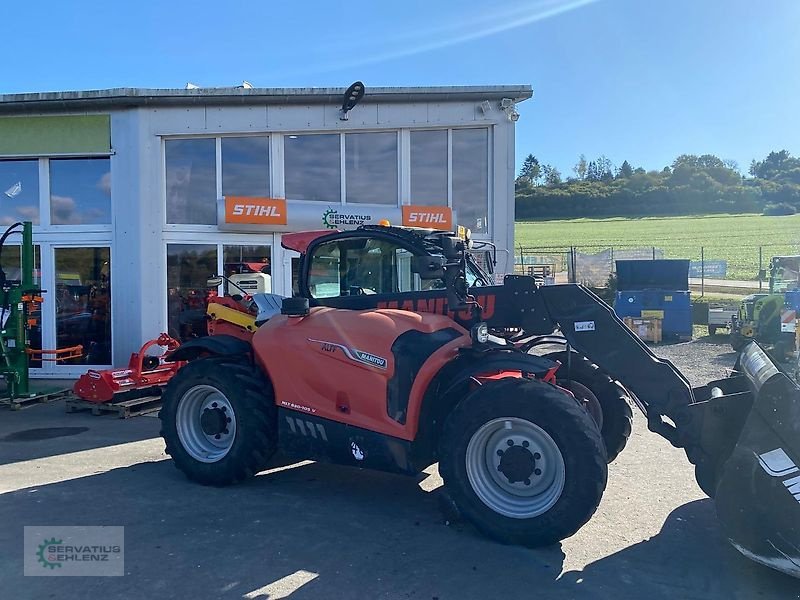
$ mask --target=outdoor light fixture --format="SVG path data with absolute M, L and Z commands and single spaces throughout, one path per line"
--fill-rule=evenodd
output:
M 356 81 L 348 87 L 344 95 L 344 98 L 342 106 L 340 110 L 340 120 L 349 120 L 349 111 L 353 109 L 358 104 L 365 94 L 365 89 L 364 84 L 360 81 Z
M 484 115 L 491 111 L 491 105 L 489 101 L 488 100 L 484 100 L 484 101 L 478 104 L 478 108 L 481 110 Z

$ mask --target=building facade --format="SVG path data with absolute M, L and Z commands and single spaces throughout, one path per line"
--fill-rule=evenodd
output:
M 297 256 L 279 245 L 283 233 L 311 229 L 345 229 L 386 219 L 395 224 L 449 227 L 456 223 L 471 228 L 475 237 L 494 241 L 498 247 L 498 273 L 513 270 L 515 104 L 532 96 L 529 86 L 368 89 L 362 101 L 343 118 L 341 89 L 251 89 L 229 88 L 178 90 L 127 89 L 0 96 L 0 219 L 5 225 L 24 220 L 33 221 L 37 277 L 46 291 L 40 322 L 32 337 L 35 347 L 56 348 L 83 345 L 84 358 L 63 363 L 36 362 L 33 375 L 64 378 L 84 372 L 88 365 L 124 364 L 141 343 L 163 331 L 183 339 L 201 333 L 209 275 L 238 275 L 276 294 L 291 295 L 297 272 Z M 0 259 L 9 279 L 19 267 L 19 240 L 10 237 Z

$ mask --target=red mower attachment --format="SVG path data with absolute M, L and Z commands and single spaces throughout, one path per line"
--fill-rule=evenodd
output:
M 163 332 L 158 338 L 145 343 L 138 352 L 132 353 L 127 369 L 90 370 L 79 378 L 73 388 L 74 393 L 84 400 L 96 403 L 105 403 L 122 394 L 129 396 L 145 395 L 145 391 L 154 395 L 160 394 L 161 390 L 178 370 L 185 365 L 186 361 L 165 362 L 163 357 L 180 346 L 180 342 Z M 159 355 L 147 354 L 148 350 L 154 346 L 164 347 L 164 351 Z

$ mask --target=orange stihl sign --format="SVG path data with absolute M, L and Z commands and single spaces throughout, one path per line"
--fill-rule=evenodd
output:
M 225 223 L 287 225 L 287 209 L 285 199 L 257 197 L 248 197 L 230 196 L 225 198 Z
M 444 230 L 452 230 L 452 210 L 448 207 L 414 206 L 402 206 L 402 222 L 403 226 L 430 228 Z

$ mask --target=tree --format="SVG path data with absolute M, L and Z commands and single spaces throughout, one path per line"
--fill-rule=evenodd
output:
M 577 163 L 573 168 L 578 180 L 585 180 L 587 173 L 587 163 L 585 155 L 581 154 Z
M 595 182 L 600 180 L 600 176 L 599 171 L 595 162 L 596 161 L 589 161 L 587 167 L 586 176 L 586 180 L 589 181 Z
M 557 168 L 553 166 L 549 165 L 542 165 L 541 169 L 544 177 L 544 181 L 546 186 L 556 186 L 562 183 L 562 179 L 561 174 Z
M 617 173 L 617 178 L 622 179 L 629 179 L 633 175 L 634 171 L 633 169 L 627 160 L 624 160 Z
M 597 173 L 599 180 L 605 181 L 609 181 L 613 180 L 614 176 L 613 174 L 615 169 L 614 164 L 604 155 L 602 155 L 596 159 Z
M 519 178 L 535 184 L 541 176 L 541 167 L 538 159 L 531 154 L 529 154 L 524 160 L 520 173 Z
M 770 152 L 768 156 L 762 161 L 752 161 L 750 169 L 750 174 L 757 178 L 771 180 L 783 180 L 788 179 L 791 181 L 794 177 L 788 177 L 793 171 L 800 168 L 800 158 L 793 157 L 786 149 L 776 152 Z
M 733 159 L 724 159 L 722 162 L 725 167 L 737 173 L 741 173 L 740 167 L 737 161 Z

